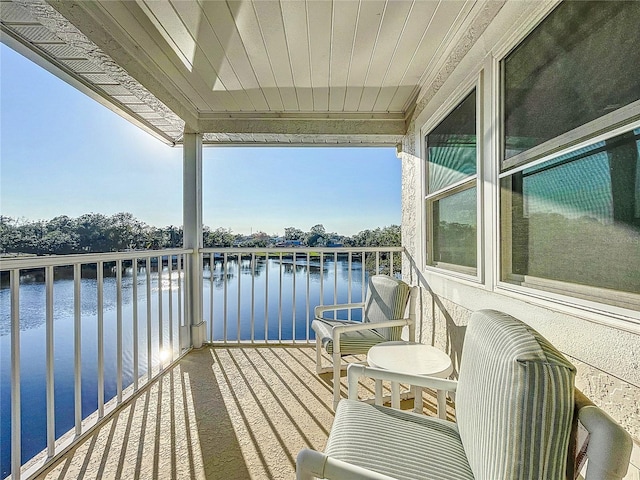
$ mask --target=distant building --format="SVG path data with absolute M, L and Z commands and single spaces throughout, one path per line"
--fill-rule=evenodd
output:
M 298 240 L 283 240 L 285 241 L 280 241 L 276 243 L 276 247 L 290 248 L 291 247 L 301 247 L 302 245 L 302 241 Z

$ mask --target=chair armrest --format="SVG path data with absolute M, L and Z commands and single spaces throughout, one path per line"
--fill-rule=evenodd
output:
M 384 380 L 432 389 L 455 392 L 457 388 L 458 382 L 454 380 L 445 379 L 434 377 L 399 373 L 394 371 L 364 366 L 365 365 L 350 364 L 347 369 L 348 393 L 350 400 L 357 400 L 357 385 L 360 378 L 365 377 L 380 380 Z
M 365 304 L 363 303 L 350 303 L 346 304 L 322 305 L 316 306 L 314 310 L 314 314 L 317 319 L 322 319 L 322 313 L 326 311 L 344 310 L 351 309 L 364 308 Z
M 619 424 L 600 408 L 592 404 L 587 404 L 580 407 L 578 411 L 578 419 L 589 433 L 589 438 L 586 452 L 587 460 L 586 480 L 599 479 L 617 480 L 624 478 L 627 473 L 633 446 L 632 438 Z
M 366 322 L 351 324 L 340 325 L 334 326 L 332 330 L 334 334 L 338 333 L 338 334 L 350 331 L 367 330 L 371 330 L 381 328 L 404 326 L 411 324 L 413 320 L 406 318 L 408 319 L 400 319 L 390 320 L 383 322 Z
M 299 452 L 296 462 L 296 476 L 297 480 L 310 480 L 314 478 L 327 479 L 366 480 L 394 480 L 392 477 L 351 464 L 331 457 L 321 452 L 308 449 L 304 449 Z
M 333 348 L 334 353 L 340 353 L 340 336 L 342 333 L 354 331 L 371 330 L 382 328 L 404 326 L 412 324 L 413 320 L 408 318 L 404 319 L 399 319 L 382 322 L 371 322 L 352 324 L 340 325 L 334 326 L 332 330 Z

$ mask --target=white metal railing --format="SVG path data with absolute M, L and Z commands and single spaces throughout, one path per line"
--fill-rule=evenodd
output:
M 309 329 L 313 314 L 313 309 L 316 305 L 359 302 L 364 299 L 368 274 L 382 273 L 399 275 L 401 268 L 402 247 L 318 248 L 210 248 L 201 250 L 204 266 L 204 316 L 207 321 L 207 341 L 214 343 L 257 343 L 310 342 L 313 334 Z M 346 318 L 350 319 L 351 311 L 345 311 Z
M 193 250 L 182 249 L 38 257 L 3 258 L 0 262 L 3 284 L 9 276 L 11 392 L 11 479 L 33 475 L 55 456 L 67 450 L 81 437 L 100 423 L 126 399 L 152 380 L 181 356 L 184 343 L 182 326 L 185 319 L 183 276 L 185 256 Z M 28 285 L 29 280 L 38 284 L 44 283 L 44 343 L 46 371 L 46 455 L 40 454 L 37 460 L 24 465 L 21 444 L 21 319 L 21 287 Z M 54 285 L 63 274 L 71 277 L 73 284 L 72 330 L 73 342 L 73 434 L 56 439 L 56 414 L 54 352 L 57 328 Z M 87 328 L 96 330 L 97 410 L 90 415 L 83 415 L 82 381 L 83 349 L 83 331 Z M 111 341 L 115 333 L 115 393 L 112 398 L 105 398 L 105 339 Z M 110 332 L 105 336 L 105 271 L 116 294 L 111 306 L 115 313 Z M 95 275 L 95 309 L 90 308 L 96 323 L 87 325 L 87 314 L 82 310 L 87 294 L 82 291 L 88 284 L 93 289 Z M 123 295 L 123 272 L 127 277 L 127 290 L 131 306 L 125 318 Z M 129 350 L 125 351 L 123 339 L 126 325 Z M 127 357 L 128 381 L 125 385 L 124 365 Z M 146 336 L 146 344 L 140 345 L 141 332 Z M 139 308 L 144 310 L 141 324 Z
M 190 345 L 185 295 L 189 277 L 185 271 L 190 248 L 152 251 L 0 259 L 3 292 L 10 306 L 3 302 L 1 313 L 8 309 L 10 349 L 11 380 L 11 479 L 35 475 L 102 423 L 125 401 L 150 382 L 178 359 Z M 203 318 L 207 323 L 206 340 L 212 343 L 306 343 L 312 340 L 311 324 L 315 305 L 359 302 L 365 297 L 368 275 L 379 273 L 399 275 L 403 249 L 399 247 L 369 248 L 236 248 L 202 249 L 198 252 L 203 266 Z M 38 451 L 25 452 L 21 436 L 21 405 L 27 398 L 21 399 L 21 389 L 25 389 L 21 361 L 33 361 L 21 354 L 21 343 L 27 336 L 21 329 L 34 313 L 21 311 L 21 299 L 34 284 L 45 299 L 34 314 L 43 316 L 42 324 L 36 327 L 44 356 L 46 390 L 45 427 L 34 435 L 41 438 Z M 56 403 L 56 380 L 68 375 L 73 396 L 67 400 L 73 412 L 65 435 L 56 436 L 56 426 L 60 431 L 60 402 Z M 54 359 L 61 349 L 56 339 L 65 333 L 71 364 L 67 373 L 60 375 Z M 94 412 L 82 411 L 87 395 L 82 383 L 95 380 Z M 95 342 L 95 351 L 87 355 L 87 343 Z M 60 320 L 60 309 L 66 311 L 66 323 Z M 90 373 L 86 367 L 87 356 L 92 356 Z M 108 348 L 116 353 L 106 360 Z

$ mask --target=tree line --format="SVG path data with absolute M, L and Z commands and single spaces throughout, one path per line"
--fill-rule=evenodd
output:
M 88 213 L 75 218 L 59 216 L 49 220 L 40 220 L 32 221 L 4 216 L 0 216 L 0 254 L 33 254 L 38 255 L 61 254 L 96 253 L 135 250 L 177 248 L 182 247 L 183 237 L 182 226 L 155 227 L 147 224 L 136 218 L 130 213 L 123 212 L 109 216 L 97 213 Z M 280 244 L 295 245 L 314 247 L 343 245 L 347 247 L 384 246 L 400 246 L 400 227 L 396 225 L 362 231 L 350 237 L 333 232 L 327 232 L 322 224 L 316 224 L 306 232 L 293 226 L 285 228 L 284 236 L 269 235 L 264 232 L 257 232 L 247 235 L 233 233 L 231 229 L 203 227 L 203 243 L 205 248 L 241 246 L 246 247 L 267 247 Z

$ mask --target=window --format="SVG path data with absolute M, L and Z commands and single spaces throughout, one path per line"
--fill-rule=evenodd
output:
M 605 2 L 563 2 L 502 62 L 504 105 L 504 144 L 501 180 L 501 237 L 502 281 L 633 309 L 640 307 L 640 134 L 640 28 L 640 2 L 609 1 Z
M 615 111 L 640 99 L 640 2 L 616 1 L 594 1 L 584 2 L 566 1 L 561 4 L 518 46 L 503 60 L 504 102 L 504 159 L 508 159 Z
M 640 295 L 640 129 L 627 133 L 525 169 L 501 180 L 503 216 L 509 216 L 508 221 L 503 221 L 503 233 L 508 237 L 503 244 L 503 263 L 508 266 L 505 279 L 510 282 L 630 307 L 637 308 L 637 299 L 620 294 L 609 294 L 590 289 L 575 288 L 585 286 Z
M 477 275 L 477 197 L 476 94 L 474 90 L 439 124 L 425 136 L 426 160 L 427 173 L 426 177 L 428 230 L 427 241 L 427 261 L 429 265 L 453 270 L 472 275 Z

